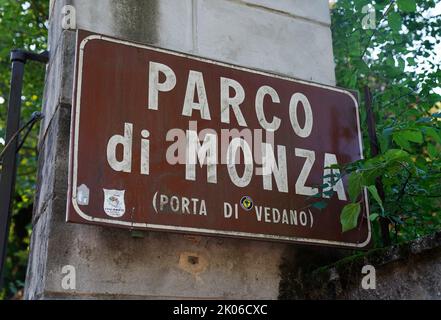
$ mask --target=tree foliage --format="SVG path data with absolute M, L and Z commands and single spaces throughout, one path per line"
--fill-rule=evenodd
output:
M 349 193 L 353 202 L 345 207 L 341 215 L 342 231 L 356 228 L 359 211 L 357 207 L 363 187 L 368 187 L 373 205 L 371 218 L 378 233 L 378 220 L 381 216 L 388 222 L 394 241 L 409 240 L 440 229 L 441 225 L 441 158 L 441 108 L 440 87 L 441 15 L 435 16 L 431 13 L 439 1 L 427 0 L 378 0 L 374 2 L 366 0 L 345 1 L 338 0 L 332 8 L 332 29 L 337 81 L 339 86 L 364 92 L 365 85 L 373 92 L 373 105 L 376 123 L 376 133 L 379 139 L 380 155 L 373 157 L 369 154 L 369 140 L 367 136 L 364 96 L 361 100 L 362 121 L 366 159 L 344 166 L 344 174 L 349 176 Z M 375 185 L 376 178 L 381 179 L 386 197 L 382 200 Z
M 4 140 L 6 125 L 7 106 L 10 87 L 10 51 L 15 48 L 38 52 L 46 50 L 47 36 L 47 20 L 49 9 L 49 1 L 0 0 L 0 152 L 4 147 Z M 31 230 L 32 203 L 34 199 L 38 153 L 37 149 L 38 135 L 38 127 L 35 126 L 21 149 L 19 154 L 16 190 L 12 212 L 5 275 L 5 288 L 0 293 L 0 299 L 20 294 L 20 290 L 23 288 L 29 249 L 29 238 Z M 41 98 L 43 91 L 45 68 L 39 64 L 28 62 L 26 66 L 22 100 L 22 113 L 21 118 L 23 123 L 29 120 L 33 112 L 41 110 Z

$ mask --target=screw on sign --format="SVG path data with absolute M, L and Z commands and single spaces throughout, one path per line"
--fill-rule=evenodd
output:
M 76 72 L 69 173 L 68 221 L 144 230 L 152 230 L 363 248 L 369 244 L 371 235 L 366 194 L 359 200 L 364 204 L 356 229 L 342 233 L 339 217 L 341 210 L 348 202 L 346 177 L 335 179 L 340 173 L 337 166 L 363 158 L 357 99 L 352 94 L 342 89 L 302 81 L 103 36 L 79 30 L 77 36 Z M 320 197 L 329 203 L 322 211 L 310 205 Z

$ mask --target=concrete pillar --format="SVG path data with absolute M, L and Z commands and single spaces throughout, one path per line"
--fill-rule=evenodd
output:
M 328 0 L 152 0 L 148 1 L 128 0 L 51 0 L 49 36 L 50 58 L 46 79 L 44 109 L 45 118 L 40 133 L 39 179 L 33 219 L 33 229 L 30 258 L 26 282 L 25 297 L 29 299 L 70 298 L 183 298 L 276 299 L 279 295 L 282 262 L 290 256 L 297 246 L 283 244 L 224 238 L 189 236 L 166 233 L 150 232 L 139 238 L 125 230 L 65 223 L 70 117 L 75 45 L 75 31 L 62 29 L 62 6 L 71 5 L 75 6 L 77 27 L 115 37 L 144 43 L 249 67 L 332 85 L 335 83 Z M 74 266 L 76 273 L 76 288 L 67 290 L 62 288 L 63 268 L 67 265 Z

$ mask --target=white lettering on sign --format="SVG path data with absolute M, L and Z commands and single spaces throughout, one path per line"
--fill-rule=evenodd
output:
M 304 138 L 308 137 L 311 133 L 313 124 L 313 116 L 311 107 L 309 102 L 306 96 L 301 93 L 295 93 L 291 98 L 289 109 L 290 118 L 292 126 L 296 134 L 300 137 Z M 303 109 L 305 114 L 305 123 L 303 127 L 301 127 L 298 121 L 297 114 L 297 109 L 299 104 L 303 105 Z
M 128 229 L 186 233 L 207 236 L 223 236 L 276 241 L 310 243 L 362 248 L 369 243 L 371 236 L 367 190 L 357 200 L 361 208 L 357 228 L 349 232 L 341 232 L 340 211 L 349 201 L 345 164 L 363 158 L 362 139 L 356 94 L 345 90 L 221 62 L 112 38 L 78 29 L 77 34 L 75 77 L 72 114 L 72 134 L 70 146 L 67 222 L 114 226 Z M 199 256 L 192 254 L 190 264 L 197 268 Z
M 325 192 L 332 190 L 336 192 L 339 200 L 347 201 L 347 199 L 344 188 L 342 180 L 338 178 L 334 178 L 334 182 L 332 175 L 340 175 L 340 169 L 332 169 L 328 167 L 338 164 L 336 154 L 325 153 L 324 165 L 324 169 L 323 178 L 324 176 L 323 184 L 329 185 L 323 190 L 324 194 L 323 193 L 323 198 L 330 198 L 330 196 L 325 194 Z
M 257 118 L 262 128 L 268 131 L 276 131 L 280 127 L 281 121 L 278 117 L 274 117 L 271 122 L 267 122 L 263 108 L 263 103 L 266 95 L 271 97 L 273 103 L 280 103 L 280 99 L 276 91 L 272 87 L 268 86 L 263 86 L 258 89 L 256 96 L 255 105 Z
M 192 215 L 207 216 L 207 210 L 205 200 L 197 198 L 189 198 L 182 196 L 171 195 L 161 194 L 158 197 L 158 192 L 156 192 L 152 200 L 152 204 L 154 209 L 156 213 L 166 213 L 183 214 Z
M 240 106 L 245 98 L 245 93 L 243 88 L 240 83 L 232 79 L 224 78 L 222 76 L 221 80 L 221 122 L 230 124 L 230 107 L 231 107 L 240 126 L 246 127 L 247 124 L 241 111 Z M 235 94 L 233 97 L 230 97 L 230 88 L 234 90 Z
M 299 157 L 304 157 L 306 159 L 299 175 L 297 181 L 295 185 L 295 190 L 296 194 L 308 196 L 312 196 L 318 193 L 318 189 L 310 187 L 305 185 L 309 175 L 311 171 L 315 161 L 315 152 L 309 150 L 297 148 L 295 150 L 295 155 Z
M 171 68 L 163 64 L 154 62 L 150 62 L 149 66 L 149 80 L 148 108 L 152 110 L 158 110 L 158 94 L 160 91 L 163 92 L 171 91 L 175 87 L 176 83 L 176 78 L 175 74 Z M 164 82 L 160 83 L 159 81 L 160 73 L 162 73 L 165 77 Z
M 227 153 L 227 167 L 231 180 L 236 186 L 240 187 L 244 187 L 248 185 L 251 181 L 253 173 L 253 163 L 251 150 L 249 145 L 244 139 L 240 138 L 234 138 L 231 142 L 228 148 Z M 245 168 L 242 176 L 240 177 L 236 169 L 236 164 L 240 163 L 239 158 L 238 148 L 243 152 L 244 158 Z
M 287 170 L 286 155 L 286 148 L 283 146 L 277 146 L 278 150 L 278 161 L 276 164 L 273 147 L 270 145 L 272 144 L 262 143 L 263 161 L 263 173 L 262 171 L 263 179 L 263 188 L 266 190 L 272 190 L 272 176 L 274 175 L 277 187 L 279 192 L 288 192 Z
M 191 118 L 193 109 L 196 110 L 200 110 L 201 118 L 207 120 L 211 120 L 210 114 L 206 92 L 205 87 L 203 76 L 201 72 L 191 70 L 189 73 L 186 92 L 182 114 Z M 198 102 L 194 102 L 195 92 L 197 96 Z
M 109 139 L 107 146 L 107 159 L 109 164 L 112 169 L 116 171 L 120 171 L 129 173 L 131 172 L 132 156 L 132 144 L 133 128 L 133 124 L 129 123 L 124 123 L 124 135 L 120 135 L 116 134 Z M 122 160 L 117 160 L 116 150 L 118 145 L 121 145 L 123 149 L 123 155 Z
M 217 137 L 213 134 L 206 134 L 202 145 L 200 144 L 198 135 L 195 131 L 187 130 L 187 149 L 186 174 L 186 180 L 196 180 L 196 168 L 197 158 L 202 166 L 207 163 L 207 181 L 210 183 L 217 183 Z
M 141 174 L 148 175 L 149 173 L 149 160 L 150 148 L 150 144 L 148 139 L 150 134 L 148 130 L 142 130 L 141 133 L 141 137 L 142 135 L 143 139 L 141 139 L 141 168 L 140 170 Z
M 133 124 L 129 123 L 124 123 L 124 135 L 115 134 L 109 140 L 107 146 L 107 159 L 108 163 L 113 170 L 129 173 L 132 171 L 132 155 L 133 133 Z M 140 167 L 140 174 L 149 175 L 149 160 L 150 144 L 148 139 L 150 134 L 149 131 L 145 129 L 141 131 L 141 136 Z M 117 159 L 117 146 L 121 146 L 123 151 L 121 160 Z
M 232 124 L 232 114 L 239 125 L 245 129 L 221 129 L 221 138 L 213 129 L 205 129 L 198 133 L 194 120 L 189 122 L 190 128 L 186 131 L 176 128 L 169 130 L 165 141 L 172 142 L 167 149 L 166 158 L 170 165 L 185 164 L 185 180 L 196 181 L 197 164 L 207 167 L 206 182 L 212 184 L 218 183 L 218 163 L 225 164 L 231 181 L 236 187 L 245 188 L 250 184 L 254 174 L 262 176 L 262 188 L 269 191 L 276 190 L 283 193 L 290 193 L 290 183 L 288 179 L 288 163 L 294 159 L 287 159 L 288 147 L 297 158 L 304 159 L 295 181 L 291 182 L 297 195 L 310 196 L 321 194 L 323 198 L 329 198 L 334 191 L 340 201 L 348 201 L 338 167 L 337 155 L 330 153 L 323 153 L 323 186 L 322 190 L 309 184 L 311 173 L 316 167 L 316 151 L 273 144 L 273 135 L 280 127 L 283 120 L 276 116 L 268 117 L 268 110 L 280 107 L 280 97 L 275 89 L 267 85 L 260 86 L 256 92 L 254 102 L 255 113 L 261 128 L 253 131 L 247 128 L 247 122 L 242 109 L 246 94 L 243 86 L 236 80 L 221 76 L 219 80 L 220 90 L 220 122 Z M 114 171 L 128 173 L 132 172 L 132 163 L 140 164 L 139 173 L 143 175 L 150 175 L 150 131 L 145 128 L 134 128 L 133 123 L 124 123 L 123 133 L 110 136 L 107 145 L 107 162 Z M 203 73 L 195 70 L 190 70 L 187 77 L 181 115 L 187 117 L 199 117 L 204 120 L 211 120 L 210 108 Z M 148 94 L 148 110 L 156 110 L 160 108 L 159 93 L 165 94 L 175 89 L 178 80 L 174 71 L 167 65 L 151 61 L 149 65 Z M 300 92 L 295 92 L 290 96 L 289 109 L 289 121 L 295 135 L 300 138 L 307 138 L 311 135 L 314 125 L 313 111 L 308 97 Z M 167 204 L 174 213 L 187 208 L 186 200 L 180 202 L 176 199 L 160 198 L 160 208 Z M 224 215 L 229 218 L 234 215 L 234 208 L 225 203 Z M 133 159 L 133 146 L 140 146 L 139 159 Z M 266 140 L 261 132 L 262 128 L 266 134 Z M 134 141 L 135 137 L 139 137 L 140 143 Z M 258 214 L 265 220 L 266 214 Z M 239 171 L 238 164 L 244 164 Z M 281 221 L 287 219 L 281 214 Z

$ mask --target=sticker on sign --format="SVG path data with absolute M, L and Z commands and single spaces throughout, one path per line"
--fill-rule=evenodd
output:
M 340 212 L 348 202 L 347 177 L 341 175 L 337 166 L 363 158 L 357 99 L 354 94 L 342 89 L 317 84 L 121 40 L 80 30 L 77 34 L 76 69 L 71 132 L 67 221 L 144 230 L 151 230 L 361 248 L 370 244 L 371 232 L 368 216 L 369 212 L 366 192 L 359 201 L 363 204 L 357 228 L 343 233 L 340 222 Z M 318 201 L 326 202 L 326 207 L 321 209 L 311 204 Z

